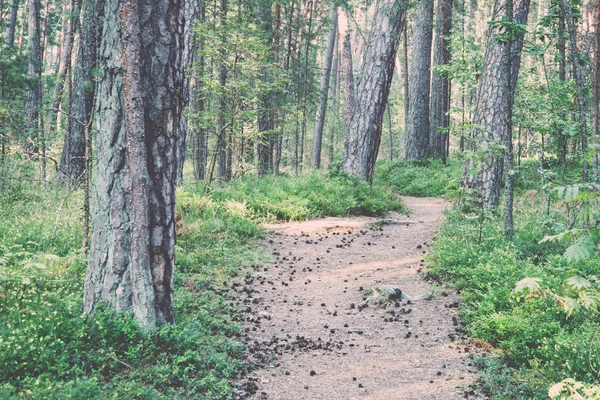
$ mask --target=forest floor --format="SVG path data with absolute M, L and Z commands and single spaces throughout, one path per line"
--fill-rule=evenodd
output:
M 458 319 L 457 296 L 449 290 L 438 288 L 431 300 L 394 302 L 386 309 L 371 305 L 363 309 L 359 305 L 370 289 L 380 285 L 393 285 L 416 297 L 431 288 L 419 273 L 425 266 L 424 256 L 443 218 L 443 211 L 449 204 L 442 199 L 403 197 L 411 215 L 393 213 L 384 219 L 365 217 L 341 218 L 328 217 L 310 221 L 268 225 L 270 232 L 264 246 L 275 260 L 261 272 L 245 279 L 248 288 L 246 325 L 250 362 L 260 366 L 237 392 L 237 397 L 247 398 L 249 390 L 255 399 L 456 399 L 477 396 L 470 387 L 476 372 L 470 365 L 469 352 L 474 351 L 461 341 L 463 329 Z

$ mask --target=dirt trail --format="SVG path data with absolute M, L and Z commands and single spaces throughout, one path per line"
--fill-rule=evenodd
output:
M 387 399 L 457 399 L 467 397 L 473 372 L 465 346 L 454 342 L 462 330 L 458 324 L 455 295 L 439 288 L 431 301 L 398 302 L 385 309 L 370 306 L 360 311 L 358 305 L 364 300 L 361 290 L 384 284 L 397 286 L 410 295 L 420 295 L 430 287 L 419 273 L 424 264 L 422 259 L 440 223 L 447 203 L 440 199 L 404 197 L 412 215 L 391 214 L 378 224 L 379 218 L 325 218 L 311 221 L 268 226 L 271 232 L 265 245 L 276 261 L 245 283 L 254 290 L 244 302 L 249 305 L 246 326 L 250 339 L 248 343 L 252 360 L 266 367 L 254 372 L 253 380 L 258 387 L 253 399 Z

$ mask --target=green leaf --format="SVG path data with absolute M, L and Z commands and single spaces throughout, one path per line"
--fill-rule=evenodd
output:
M 525 278 L 517 282 L 513 293 L 518 293 L 525 292 L 529 294 L 538 293 L 541 289 L 541 284 L 542 280 L 538 278 Z
M 565 259 L 569 262 L 578 262 L 586 260 L 590 258 L 594 253 L 596 247 L 595 236 L 593 235 L 589 235 L 580 238 L 572 244 L 567 248 L 564 255 Z

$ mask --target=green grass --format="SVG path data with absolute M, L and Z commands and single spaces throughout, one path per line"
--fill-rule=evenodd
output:
M 370 186 L 341 176 L 330 176 L 321 172 L 295 178 L 246 178 L 205 194 L 202 186 L 189 182 L 178 190 L 178 209 L 183 219 L 183 232 L 178 239 L 176 250 L 176 326 L 165 326 L 151 334 L 143 334 L 131 315 L 102 310 L 89 317 L 81 315 L 83 283 L 86 261 L 81 252 L 82 193 L 77 191 L 65 202 L 55 231 L 56 212 L 66 195 L 63 191 L 30 179 L 11 181 L 0 188 L 0 399 L 59 399 L 225 399 L 232 395 L 232 383 L 248 369 L 244 359 L 242 317 L 231 303 L 231 281 L 260 265 L 267 257 L 257 246 L 266 233 L 259 223 L 266 221 L 304 219 L 327 215 L 383 215 L 392 210 L 405 211 L 403 203 L 387 188 Z M 7 176 L 22 178 L 31 177 L 36 173 L 19 164 L 7 172 Z
M 403 195 L 417 196 L 422 197 L 443 197 L 447 195 L 458 187 L 462 170 L 462 162 L 451 158 L 446 165 L 439 160 L 428 160 L 421 162 L 411 162 L 403 160 L 398 160 L 391 162 L 386 160 L 378 163 L 374 179 L 375 184 L 388 187 Z
M 482 383 L 490 398 L 546 398 L 550 384 L 569 378 L 588 383 L 599 383 L 596 371 L 600 365 L 600 344 L 596 337 L 600 324 L 596 313 L 582 310 L 569 315 L 552 296 L 541 296 L 528 299 L 519 298 L 512 293 L 517 282 L 526 277 L 542 279 L 544 287 L 562 296 L 566 295 L 565 280 L 574 275 L 600 275 L 600 258 L 596 257 L 577 265 L 567 263 L 563 257 L 564 247 L 551 243 L 538 243 L 544 236 L 559 233 L 563 227 L 564 215 L 554 209 L 549 216 L 543 213 L 542 196 L 538 193 L 533 198 L 535 202 L 533 208 L 529 197 L 516 198 L 516 237 L 510 241 L 504 238 L 502 216 L 487 216 L 481 225 L 477 216 L 469 218 L 456 210 L 447 214 L 448 221 L 436 239 L 431 256 L 431 266 L 427 272 L 428 277 L 447 283 L 461 292 L 462 302 L 461 312 L 471 340 L 487 342 L 502 352 L 502 368 L 497 361 L 491 360 L 479 363 L 483 366 Z M 498 371 L 502 371 L 502 377 L 497 376 Z

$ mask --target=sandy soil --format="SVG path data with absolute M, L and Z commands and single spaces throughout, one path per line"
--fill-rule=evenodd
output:
M 469 387 L 475 372 L 469 365 L 468 346 L 461 344 L 462 329 L 457 314 L 457 297 L 448 290 L 438 288 L 432 300 L 395 302 L 384 309 L 372 305 L 363 309 L 359 305 L 363 300 L 364 290 L 382 284 L 393 285 L 410 295 L 420 295 L 431 287 L 421 276 L 420 271 L 425 265 L 423 258 L 443 217 L 443 210 L 448 204 L 440 199 L 403 197 L 405 203 L 412 212 L 410 216 L 393 214 L 385 218 L 324 218 L 306 222 L 269 225 L 271 232 L 264 246 L 276 260 L 259 273 L 245 279 L 246 330 L 248 335 L 249 360 L 259 366 L 237 392 L 237 398 L 306 400 L 327 399 L 456 399 L 477 396 Z

